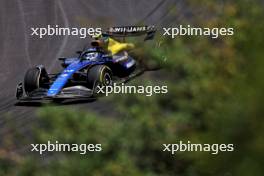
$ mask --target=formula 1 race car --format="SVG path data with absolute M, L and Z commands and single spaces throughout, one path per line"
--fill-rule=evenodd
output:
M 24 81 L 19 83 L 16 90 L 16 98 L 20 101 L 48 100 L 61 101 L 71 99 L 85 99 L 95 97 L 96 90 L 99 85 L 104 86 L 110 86 L 114 83 L 118 84 L 123 83 L 143 73 L 144 69 L 139 66 L 134 58 L 128 55 L 126 50 L 133 48 L 133 44 L 120 42 L 112 38 L 115 37 L 126 37 L 131 36 L 146 35 L 145 40 L 152 39 L 155 33 L 155 30 L 153 26 L 131 26 L 127 27 L 114 27 L 109 29 L 100 36 L 97 36 L 91 43 L 91 47 L 77 52 L 80 56 L 72 58 L 58 58 L 62 63 L 63 70 L 59 73 L 55 74 L 48 74 L 44 66 L 41 65 L 28 69 L 24 77 Z

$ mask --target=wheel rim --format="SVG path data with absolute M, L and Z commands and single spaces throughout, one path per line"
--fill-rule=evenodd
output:
M 105 73 L 103 81 L 104 85 L 108 86 L 109 85 L 113 84 L 112 83 L 111 75 L 109 73 Z

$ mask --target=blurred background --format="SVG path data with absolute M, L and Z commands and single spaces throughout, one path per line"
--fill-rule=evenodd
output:
M 263 115 L 264 81 L 263 38 L 264 40 L 263 1 L 259 0 L 252 1 L 246 0 L 227 1 L 223 0 L 212 1 L 202 0 L 160 0 L 141 1 L 137 0 L 111 1 L 102 0 L 94 1 L 80 0 L 76 1 L 64 0 L 27 0 L 2 0 L 0 8 L 0 44 L 1 74 L 0 87 L 0 175 L 76 175 L 115 176 L 132 175 L 141 176 L 208 175 L 243 176 L 264 174 L 264 136 Z M 70 56 L 90 41 L 73 36 L 55 37 L 40 39 L 30 36 L 30 27 L 45 26 L 49 24 L 74 27 L 107 27 L 115 25 L 127 25 L 138 24 L 157 25 L 158 31 L 154 41 L 143 42 L 139 40 L 133 41 L 137 44 L 136 55 L 149 64 L 158 64 L 162 66 L 161 70 L 146 73 L 128 84 L 133 85 L 168 85 L 168 94 L 158 94 L 148 97 L 132 94 L 112 95 L 93 102 L 59 105 L 46 104 L 42 105 L 15 106 L 14 90 L 18 81 L 22 80 L 27 68 L 39 64 L 44 64 L 50 72 L 58 71 L 59 67 L 56 57 Z M 207 36 L 178 36 L 174 39 L 162 36 L 162 27 L 176 27 L 180 24 L 188 24 L 198 27 L 233 27 L 235 32 L 233 36 L 221 36 L 215 40 Z M 48 140 L 63 143 L 102 143 L 103 152 L 81 155 L 77 152 L 51 152 L 41 155 L 29 151 L 32 143 L 47 143 Z M 213 155 L 208 152 L 178 152 L 175 156 L 162 151 L 162 143 L 176 143 L 181 140 L 196 143 L 230 143 L 235 145 L 235 152 L 221 152 L 217 155 Z

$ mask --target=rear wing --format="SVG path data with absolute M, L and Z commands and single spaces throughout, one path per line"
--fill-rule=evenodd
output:
M 156 31 L 155 26 L 123 26 L 121 27 L 112 27 L 106 30 L 106 32 L 102 33 L 103 36 L 116 37 L 132 37 L 137 36 L 146 35 L 145 39 L 143 40 L 150 40 L 154 38 L 155 34 Z

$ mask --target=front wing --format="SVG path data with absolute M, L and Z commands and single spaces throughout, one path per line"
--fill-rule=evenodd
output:
M 98 97 L 98 94 L 96 94 L 94 89 L 89 89 L 83 86 L 77 86 L 67 87 L 62 89 L 59 94 L 52 96 L 47 96 L 48 89 L 41 88 L 37 89 L 29 94 L 26 94 L 24 91 L 22 82 L 17 85 L 16 92 L 16 98 L 21 102 L 33 101 L 52 100 L 63 100 L 69 100 L 90 99 L 94 99 Z M 143 74 L 146 71 L 143 69 L 137 69 L 129 76 L 123 79 L 118 79 L 114 81 L 117 85 L 119 85 L 123 83 L 126 83 Z
M 20 101 L 32 101 L 51 100 L 64 100 L 81 99 L 85 99 L 94 98 L 93 95 L 93 90 L 87 88 L 82 86 L 75 86 L 69 87 L 62 89 L 60 93 L 56 95 L 52 96 L 47 96 L 48 89 L 39 88 L 29 94 L 27 94 L 24 92 L 22 83 L 19 83 L 16 90 L 16 98 Z

